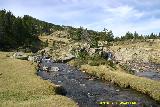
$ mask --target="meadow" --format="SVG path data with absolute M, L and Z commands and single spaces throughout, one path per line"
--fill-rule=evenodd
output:
M 3 107 L 76 107 L 77 105 L 75 102 L 68 98 L 67 97 L 56 94 L 55 89 L 56 91 L 56 85 L 46 80 L 42 80 L 41 78 L 36 75 L 36 64 L 34 63 L 23 60 L 16 59 L 12 59 L 8 57 L 7 57 L 9 53 L 7 52 L 0 52 L 0 106 Z

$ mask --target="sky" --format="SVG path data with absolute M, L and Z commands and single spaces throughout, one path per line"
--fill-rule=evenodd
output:
M 136 31 L 140 34 L 145 34 L 143 35 L 150 34 L 151 32 L 155 33 L 159 33 L 160 31 L 160 0 L 0 0 L 0 9 L 5 9 L 8 11 L 10 10 L 15 16 L 19 16 L 28 15 L 32 16 L 41 20 L 49 22 L 54 24 L 78 27 L 82 26 L 82 27 L 98 31 L 102 31 L 105 27 L 106 28 L 113 31 L 114 36 L 123 36 L 128 31 L 132 32 Z

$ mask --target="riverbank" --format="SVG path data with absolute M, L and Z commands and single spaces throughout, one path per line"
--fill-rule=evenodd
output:
M 133 76 L 135 75 L 128 74 L 124 72 L 121 72 L 122 69 L 112 69 L 108 66 L 104 65 L 98 66 L 82 65 L 81 68 L 82 71 L 84 71 L 89 74 L 100 78 L 104 80 L 111 81 L 113 83 L 117 84 L 122 87 L 127 88 L 131 87 L 129 88 L 135 89 L 135 90 L 148 95 L 154 99 L 154 100 L 159 101 L 160 101 L 160 82 L 158 81 L 156 81 L 149 79 L 141 77 Z
M 56 90 L 56 86 L 52 83 L 46 80 L 43 80 L 39 77 L 36 74 L 35 64 L 24 60 L 12 59 L 6 56 L 10 53 L 6 52 L 0 52 L 0 98 L 0 106 L 3 107 L 34 107 L 75 107 L 77 106 L 75 102 L 65 96 L 57 95 L 55 91 Z
M 159 105 L 158 103 L 146 95 L 140 93 L 132 89 L 127 89 L 119 87 L 114 84 L 110 83 L 112 82 L 103 81 L 88 74 L 83 72 L 78 69 L 68 65 L 69 64 L 61 63 L 53 63 L 53 61 L 45 61 L 45 58 L 43 58 L 43 59 L 40 64 L 41 64 L 41 66 L 38 71 L 37 74 L 41 77 L 46 80 L 48 80 L 63 87 L 65 91 L 64 91 L 66 96 L 72 99 L 77 102 L 80 107 L 100 107 L 102 101 L 103 102 L 114 102 L 113 105 L 103 105 L 101 106 L 111 107 L 109 106 L 122 107 L 129 107 L 127 106 L 135 107 L 135 105 L 129 105 L 127 104 L 123 105 L 119 105 L 118 101 L 119 102 L 135 102 L 136 104 L 136 106 L 148 107 L 152 106 L 154 107 L 158 107 Z M 44 66 L 47 67 L 57 67 L 60 69 L 57 71 L 52 71 L 46 72 L 42 69 Z

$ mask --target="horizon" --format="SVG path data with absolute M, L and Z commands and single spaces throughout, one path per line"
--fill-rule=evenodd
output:
M 105 28 L 112 31 L 115 37 L 119 37 L 125 35 L 126 32 L 135 32 L 135 31 L 140 34 L 147 35 L 153 33 L 158 34 L 160 31 L 159 32 L 160 26 L 159 28 L 160 22 L 160 9 L 159 4 L 160 6 L 160 1 L 156 0 L 154 2 L 149 0 L 140 0 L 142 1 L 134 0 L 130 1 L 132 0 L 127 1 L 123 0 L 115 1 L 117 0 L 102 0 L 101 2 L 97 0 L 92 1 L 90 0 L 87 1 L 83 0 L 45 0 L 34 1 L 28 0 L 29 1 L 11 0 L 4 0 L 6 1 L 1 1 L 0 8 L 0 9 L 4 9 L 8 11 L 11 11 L 15 16 L 19 16 L 21 17 L 24 15 L 29 15 L 35 18 L 51 23 L 58 25 L 71 26 L 76 27 L 76 28 L 81 26 L 88 29 L 97 31 L 101 31 Z

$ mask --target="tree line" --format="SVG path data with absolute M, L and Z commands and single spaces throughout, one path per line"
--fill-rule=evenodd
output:
M 58 25 L 56 25 L 39 20 L 28 15 L 24 15 L 23 17 L 16 17 L 9 11 L 4 10 L 0 10 L 0 50 L 4 50 L 15 49 L 19 47 L 28 48 L 34 48 L 38 41 L 39 43 L 40 41 L 38 38 L 39 34 L 40 35 L 46 34 L 47 35 L 52 33 L 54 29 L 55 30 L 62 30 L 62 27 Z
M 37 44 L 41 42 L 40 41 L 38 38 L 38 36 L 48 35 L 58 30 L 60 31 L 67 30 L 71 39 L 78 41 L 86 41 L 92 45 L 90 46 L 97 46 L 99 40 L 108 41 L 113 41 L 113 36 L 114 38 L 112 31 L 108 31 L 107 28 L 100 32 L 98 32 L 91 30 L 84 29 L 83 27 L 78 28 L 74 28 L 70 26 L 66 26 L 62 25 L 63 26 L 57 25 L 39 20 L 28 15 L 24 15 L 23 17 L 16 17 L 9 11 L 4 10 L 0 10 L 0 50 L 4 50 L 17 49 L 18 47 L 27 48 L 36 48 Z
M 62 25 L 63 26 L 57 25 L 39 20 L 28 15 L 24 15 L 23 17 L 16 17 L 9 11 L 4 10 L 0 10 L 0 50 L 6 50 L 15 49 L 19 48 L 19 47 L 32 49 L 37 48 L 38 45 L 42 46 L 44 45 L 45 47 L 45 43 L 43 43 L 39 40 L 38 36 L 49 35 L 54 32 L 58 30 L 60 31 L 67 30 L 68 34 L 69 34 L 68 37 L 76 41 L 83 41 L 87 42 L 93 47 L 97 47 L 98 45 L 98 41 L 106 41 L 110 42 L 115 41 L 119 41 L 131 39 L 159 39 L 160 37 L 160 32 L 158 35 L 153 33 L 152 33 L 149 35 L 140 35 L 136 32 L 132 33 L 131 32 L 127 32 L 124 36 L 118 37 L 114 37 L 114 36 L 111 30 L 108 30 L 104 28 L 104 30 L 100 31 L 89 30 L 85 28 L 81 27 L 79 28 L 75 28 L 70 26 L 66 26 Z
M 117 37 L 113 40 L 116 41 L 120 41 L 132 39 L 142 39 L 140 40 L 145 39 L 160 39 L 160 33 L 158 34 L 151 33 L 150 35 L 144 35 L 140 34 L 142 35 L 139 34 L 135 31 L 134 33 L 128 32 L 123 36 L 119 37 Z
M 99 32 L 100 31 L 89 30 L 86 28 L 85 30 L 83 27 L 77 28 L 69 27 L 68 30 L 70 37 L 71 38 L 76 41 L 88 42 L 91 46 L 92 47 L 97 47 L 98 45 L 98 41 L 107 41 L 109 42 L 114 41 L 114 36 L 111 30 L 108 30 L 104 28 L 104 30 Z

